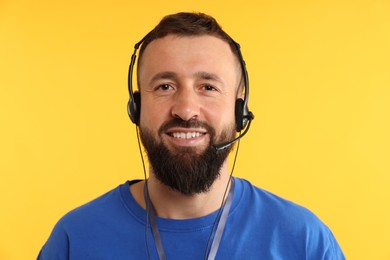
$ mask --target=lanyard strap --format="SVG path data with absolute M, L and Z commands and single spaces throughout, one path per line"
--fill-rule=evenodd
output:
M 228 196 L 223 209 L 218 225 L 210 250 L 207 260 L 211 260 L 215 259 L 221 240 L 230 209 L 233 200 L 234 190 L 234 180 L 235 179 L 231 178 L 231 185 Z
M 231 185 L 228 196 L 225 203 L 215 234 L 210 250 L 207 260 L 211 260 L 215 259 L 221 240 L 228 216 L 233 199 L 234 195 L 234 179 L 231 179 Z M 155 244 L 158 254 L 160 260 L 166 260 L 166 257 L 158 227 L 156 220 L 156 215 L 152 204 L 150 200 L 146 185 L 145 183 L 144 193 L 144 197 L 146 202 L 147 212 L 149 216 L 151 227 L 152 232 L 155 242 Z
M 145 182 L 144 192 L 144 196 L 147 206 L 146 204 L 147 211 L 147 215 L 149 215 L 152 233 L 155 241 L 155 244 L 158 254 L 160 260 L 166 260 L 166 257 L 159 231 L 156 220 L 155 213 L 152 203 L 151 203 L 147 189 L 147 182 Z

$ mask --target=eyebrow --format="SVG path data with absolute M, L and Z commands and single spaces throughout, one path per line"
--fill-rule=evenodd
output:
M 164 72 L 157 73 L 157 74 L 153 76 L 150 82 L 154 82 L 159 80 L 162 79 L 173 79 L 177 78 L 177 77 L 176 73 L 168 71 L 164 71 Z
M 218 76 L 216 74 L 203 71 L 199 71 L 199 72 L 194 73 L 194 77 L 200 79 L 215 81 L 221 83 L 223 86 L 223 80 Z M 177 79 L 177 74 L 174 72 L 169 71 L 166 71 L 155 74 L 150 81 L 152 83 L 161 79 L 173 79 L 173 80 Z
M 221 78 L 217 75 L 212 73 L 201 71 L 196 73 L 195 72 L 195 77 L 198 78 L 208 80 L 215 81 L 221 83 L 223 86 L 223 82 Z

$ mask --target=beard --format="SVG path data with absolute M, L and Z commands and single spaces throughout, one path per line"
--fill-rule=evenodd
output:
M 213 183 L 220 175 L 220 170 L 229 153 L 232 149 L 232 146 L 220 151 L 214 149 L 213 145 L 232 140 L 235 136 L 235 127 L 233 126 L 223 131 L 217 139 L 215 130 L 206 123 L 195 120 L 184 121 L 179 118 L 176 118 L 163 124 L 158 131 L 158 136 L 160 137 L 165 134 L 166 130 L 172 127 L 193 128 L 203 128 L 207 130 L 210 142 L 203 152 L 199 153 L 195 147 L 174 147 L 174 151 L 170 151 L 162 141 L 154 138 L 152 132 L 146 128 L 140 128 L 140 136 L 148 157 L 155 176 L 160 182 L 173 190 L 189 196 L 209 191 Z

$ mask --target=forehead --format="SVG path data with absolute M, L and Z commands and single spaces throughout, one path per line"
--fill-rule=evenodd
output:
M 140 58 L 138 69 L 138 73 L 140 78 L 150 73 L 161 73 L 161 70 L 173 71 L 178 72 L 187 70 L 200 71 L 204 71 L 223 76 L 230 74 L 237 76 L 240 71 L 240 63 L 232 51 L 229 44 L 217 37 L 208 35 L 196 36 L 187 36 L 170 35 L 157 39 L 149 43 Z
M 154 47 L 158 46 L 159 47 L 169 47 L 164 44 L 173 45 L 176 43 L 180 45 L 181 45 L 187 42 L 204 42 L 204 46 L 200 46 L 197 44 L 200 47 L 205 47 L 208 45 L 209 49 L 211 46 L 207 44 L 212 43 L 214 44 L 212 45 L 224 46 L 225 51 L 229 51 L 227 47 L 230 45 L 224 40 L 216 36 L 210 35 L 185 35 L 173 34 L 169 34 L 165 36 L 160 38 L 155 39 L 148 43 L 144 51 L 147 49 L 151 49 L 150 45 L 151 46 Z

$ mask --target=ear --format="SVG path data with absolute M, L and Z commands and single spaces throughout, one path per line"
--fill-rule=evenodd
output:
M 243 99 L 244 101 L 245 97 L 245 88 L 244 83 L 245 82 L 241 81 L 239 86 L 237 90 L 236 99 Z

